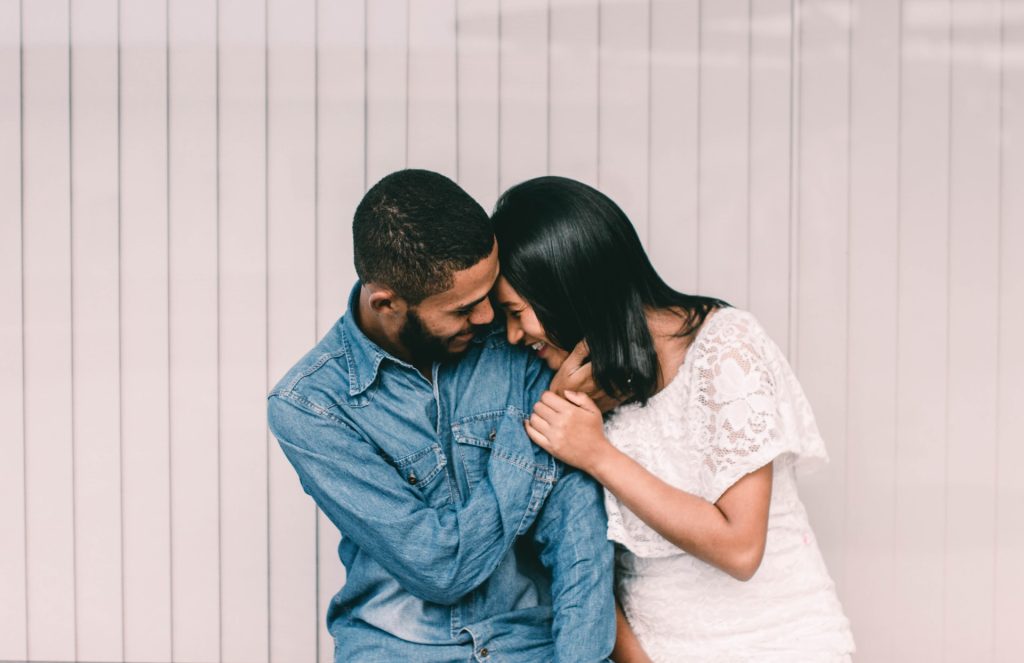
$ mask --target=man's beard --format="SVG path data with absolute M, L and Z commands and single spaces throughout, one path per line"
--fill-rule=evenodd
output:
M 454 352 L 449 349 L 451 338 L 439 337 L 430 333 L 426 328 L 416 311 L 411 308 L 407 310 L 407 317 L 399 333 L 399 339 L 412 356 L 419 361 L 436 361 L 440 362 L 451 361 L 464 354 L 465 350 Z

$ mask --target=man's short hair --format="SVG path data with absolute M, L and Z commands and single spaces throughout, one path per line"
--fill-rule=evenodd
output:
M 353 224 L 355 267 L 361 282 L 384 284 L 413 305 L 432 295 L 452 288 L 454 272 L 469 268 L 488 256 L 493 248 L 494 236 L 488 215 L 480 205 L 452 180 L 438 173 L 426 170 L 406 169 L 387 175 L 368 191 L 356 209 Z

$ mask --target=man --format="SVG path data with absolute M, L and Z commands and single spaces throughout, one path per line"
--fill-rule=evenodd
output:
M 360 279 L 351 293 L 348 313 L 278 384 L 269 396 L 268 422 L 306 490 L 342 533 L 339 555 L 347 571 L 346 584 L 333 599 L 327 617 L 338 661 L 483 662 L 602 661 L 613 649 L 615 625 L 611 580 L 611 558 L 600 488 L 584 474 L 568 470 L 530 443 L 522 423 L 549 383 L 550 371 L 532 354 L 508 345 L 502 330 L 486 327 L 495 317 L 487 296 L 499 273 L 496 246 L 486 212 L 452 181 L 432 171 L 404 170 L 385 177 L 368 192 L 356 210 L 353 226 L 356 271 Z

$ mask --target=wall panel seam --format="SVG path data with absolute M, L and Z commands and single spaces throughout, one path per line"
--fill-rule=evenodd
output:
M 165 194 L 166 202 L 165 225 L 165 259 L 167 267 L 166 282 L 166 323 L 167 345 L 166 361 L 167 375 L 167 420 L 168 424 L 167 437 L 168 526 L 169 563 L 168 568 L 169 604 L 168 620 L 170 661 L 175 661 L 174 648 L 175 644 L 174 631 L 174 527 L 173 434 L 174 430 L 173 417 L 173 372 L 172 353 L 173 349 L 172 326 L 172 261 L 171 231 L 172 209 L 171 184 L 171 67 L 170 3 L 174 0 L 164 0 L 165 74 L 164 99 L 165 125 L 164 137 L 165 145 Z
M 893 372 L 893 423 L 892 434 L 893 438 L 892 463 L 894 479 L 892 493 L 893 514 L 891 540 L 895 542 L 899 541 L 898 514 L 900 513 L 898 481 L 900 466 L 900 442 L 901 422 L 899 406 L 900 402 L 901 376 L 899 352 L 903 342 L 902 315 L 900 308 L 902 304 L 902 270 L 901 266 L 903 243 L 903 132 L 904 108 L 903 104 L 904 60 L 904 36 L 905 0 L 899 0 L 897 38 L 897 48 L 898 60 L 896 70 L 897 89 L 896 108 L 896 196 L 895 203 L 896 239 L 895 254 L 896 258 L 895 281 L 895 349 L 894 356 L 897 362 L 896 368 Z M 893 572 L 897 570 L 899 561 L 898 546 L 894 545 L 890 552 Z
M 647 219 L 645 224 L 643 241 L 648 254 L 651 250 L 651 237 L 653 222 L 651 211 L 652 171 L 653 165 L 652 161 L 653 89 L 653 53 L 654 49 L 653 26 L 654 0 L 647 0 L 647 38 L 648 50 L 646 78 L 647 94 L 646 149 L 647 156 L 646 160 L 647 174 L 645 185 L 645 207 Z
M 70 417 L 71 473 L 72 572 L 72 610 L 74 617 L 72 626 L 73 640 L 73 650 L 77 659 L 79 650 L 78 633 L 78 569 L 77 487 L 76 475 L 77 465 L 76 407 L 75 388 L 76 384 L 75 369 L 75 353 L 74 332 L 75 328 L 74 303 L 75 299 L 74 278 L 74 266 L 75 262 L 74 241 L 75 220 L 74 216 L 73 125 L 73 87 L 72 14 L 69 1 L 67 7 L 67 107 L 68 119 L 67 134 L 68 156 L 68 229 L 69 233 L 68 256 L 69 319 L 70 331 L 68 340 L 70 365 L 69 372 L 71 398 Z
M 313 335 L 316 340 L 320 326 L 320 313 L 319 252 L 317 248 L 319 244 L 320 204 L 320 119 L 319 97 L 320 83 L 320 41 L 319 18 L 320 0 L 314 0 L 313 7 L 314 21 L 313 68 L 313 91 L 314 95 L 313 106 L 313 245 Z M 313 597 L 314 601 L 314 615 L 318 614 L 320 603 L 320 555 L 320 531 L 317 509 L 314 505 L 313 513 L 314 571 L 313 577 L 314 585 Z M 314 646 L 319 658 L 321 648 L 321 628 L 316 626 L 314 636 Z
M 843 487 L 847 487 L 850 483 L 851 395 L 850 383 L 851 379 L 851 286 L 853 278 L 851 252 L 851 244 L 853 220 L 852 208 L 853 188 L 853 133 L 854 115 L 853 111 L 854 81 L 854 0 L 846 0 L 846 73 L 847 77 L 846 122 L 846 158 L 845 245 L 846 249 L 845 280 L 845 333 L 843 359 L 844 387 L 843 401 L 842 426 L 844 439 L 843 450 Z M 844 543 L 850 540 L 849 501 L 844 497 L 842 504 L 842 539 Z M 846 579 L 848 559 L 843 545 L 841 578 Z
M 943 544 L 941 632 L 946 634 L 947 628 L 946 608 L 948 601 L 947 579 L 949 567 L 949 552 L 947 547 L 949 530 L 949 495 L 948 491 L 949 475 L 950 379 L 949 369 L 951 356 L 950 332 L 952 325 L 952 313 L 950 304 L 952 297 L 952 216 L 953 152 L 954 66 L 955 32 L 953 18 L 953 4 L 956 0 L 947 0 L 948 18 L 947 109 L 946 202 L 946 271 L 945 360 L 944 411 L 943 508 Z M 942 646 L 942 662 L 946 660 L 946 649 Z
M 264 393 L 269 392 L 270 372 L 270 236 L 270 108 L 269 97 L 270 83 L 269 46 L 270 0 L 263 0 L 263 123 L 263 194 L 264 284 Z M 265 489 L 264 494 L 266 521 L 266 539 L 265 543 L 266 563 L 266 661 L 271 661 L 273 643 L 272 614 L 272 576 L 271 571 L 272 557 L 271 534 L 271 489 L 270 438 L 269 429 L 264 429 L 264 477 Z
M 215 116 L 216 147 L 215 145 L 216 175 L 215 187 L 216 191 L 216 267 L 216 354 L 217 358 L 216 387 L 217 406 L 216 410 L 217 424 L 217 537 L 218 617 L 217 631 L 218 649 L 218 661 L 223 660 L 223 539 L 222 448 L 222 382 L 221 313 L 221 217 L 222 213 L 221 194 L 221 140 L 220 136 L 221 116 L 220 96 L 221 56 L 221 0 L 216 0 L 215 11 Z
M 695 275 L 695 294 L 714 294 L 712 293 L 703 293 L 701 286 L 701 229 L 703 225 L 701 182 L 702 184 L 701 170 L 703 142 L 702 130 L 702 122 L 703 118 L 701 98 L 703 87 L 703 6 L 704 0 L 698 0 L 697 7 L 696 79 L 697 98 L 695 102 L 695 116 L 696 120 L 695 143 L 696 161 L 694 189 L 696 228 L 695 236 L 696 248 L 695 254 L 696 263 L 694 271 Z
M 789 279 L 788 300 L 789 313 L 788 358 L 793 369 L 799 374 L 799 250 L 800 188 L 801 167 L 799 146 L 802 135 L 799 126 L 802 103 L 802 91 L 801 78 L 802 56 L 801 50 L 802 42 L 801 0 L 790 0 L 790 97 L 789 120 L 790 145 L 789 154 L 789 176 L 790 180 L 788 204 L 789 251 L 788 270 Z
M 121 585 L 121 653 L 123 658 L 127 642 L 126 633 L 126 589 L 124 561 L 126 557 L 125 522 L 124 424 L 124 366 L 123 335 L 124 321 L 123 300 L 124 278 L 122 266 L 123 260 L 123 103 L 122 85 L 123 69 L 122 51 L 123 47 L 122 28 L 122 0 L 117 0 L 117 176 L 118 183 L 117 202 L 117 223 L 118 289 L 117 298 L 118 320 L 118 466 L 120 497 L 120 543 L 121 563 L 120 567 Z
M 25 226 L 25 197 L 24 174 L 25 170 L 24 119 L 25 114 L 24 91 L 24 62 L 25 56 L 24 33 L 24 0 L 19 0 L 19 190 L 20 254 L 21 258 L 20 271 L 20 324 L 21 384 L 23 395 L 26 388 L 25 351 Z M 24 572 L 25 648 L 26 657 L 30 656 L 29 621 L 30 598 L 28 576 L 28 565 L 30 561 L 28 546 L 28 496 L 27 437 L 25 433 L 27 425 L 27 416 L 24 396 L 22 402 L 22 503 L 24 540 L 23 545 Z
M 503 0 L 497 0 L 497 38 L 498 42 L 497 55 L 497 132 L 496 140 L 497 144 L 496 191 L 499 196 L 502 191 L 502 125 L 503 115 L 502 111 L 503 65 Z
M 595 182 L 598 189 L 602 188 L 601 178 L 602 168 L 602 144 L 601 140 L 602 132 L 602 115 L 601 111 L 602 89 L 602 76 L 603 52 L 602 48 L 603 42 L 602 36 L 603 32 L 603 0 L 597 0 L 597 41 L 596 96 L 595 110 L 596 120 L 596 172 Z
M 998 613 L 999 541 L 1000 503 L 998 488 L 999 484 L 1000 442 L 1002 437 L 1000 427 L 1002 416 L 1002 392 L 1004 363 L 998 360 L 1002 353 L 1003 340 L 1003 257 L 1002 242 L 1004 234 L 1005 214 L 1004 204 L 1005 150 L 1005 37 L 1006 26 L 1005 0 L 1000 0 L 999 68 L 998 150 L 997 169 L 997 213 L 996 300 L 998 304 L 996 311 L 995 345 L 997 361 L 995 380 L 995 390 L 994 411 L 996 437 L 994 443 L 994 452 L 992 474 L 992 483 L 995 488 L 995 498 L 993 502 L 993 533 L 992 552 L 993 556 L 992 585 L 995 590 L 992 594 L 992 614 L 994 619 Z M 992 640 L 991 649 L 995 657 L 997 650 L 997 628 L 994 622 L 991 630 Z
M 410 82 L 411 40 L 411 25 L 412 21 L 411 10 L 411 4 L 412 0 L 406 0 L 405 13 L 405 50 L 404 54 L 405 74 L 405 93 L 404 106 L 405 110 L 404 115 L 405 128 L 404 139 L 404 156 L 403 161 L 405 169 L 410 167 L 409 161 L 410 111 Z
M 461 175 L 460 104 L 461 94 L 459 70 L 460 56 L 460 21 L 459 0 L 452 0 L 454 4 L 454 12 L 453 23 L 454 33 L 453 37 L 454 43 L 454 92 L 455 96 L 454 115 L 455 130 L 454 135 L 454 150 L 455 154 L 454 165 L 454 180 L 460 183 Z
M 747 44 L 746 117 L 746 202 L 745 206 L 746 224 L 746 254 L 745 299 L 748 309 L 752 307 L 751 288 L 752 264 L 752 158 L 753 112 L 753 32 L 754 34 L 752 0 L 747 0 Z

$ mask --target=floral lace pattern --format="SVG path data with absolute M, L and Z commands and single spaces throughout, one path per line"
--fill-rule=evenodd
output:
M 617 594 L 635 632 L 654 661 L 844 661 L 853 650 L 852 637 L 798 495 L 795 472 L 828 460 L 809 403 L 783 354 L 749 312 L 726 308 L 708 319 L 694 340 L 676 377 L 645 405 L 623 405 L 606 421 L 605 432 L 613 444 L 667 483 L 715 503 L 739 478 L 771 462 L 774 468 L 766 553 L 757 574 L 745 584 L 684 552 L 660 536 L 606 491 L 609 538 L 617 542 Z
M 731 308 L 718 311 L 700 330 L 675 378 L 645 406 L 634 404 L 621 407 L 606 422 L 606 433 L 611 442 L 654 474 L 674 486 L 714 502 L 741 477 L 765 465 L 782 454 L 791 453 L 802 470 L 827 461 L 827 454 L 808 402 L 796 378 L 779 349 L 749 313 Z M 676 554 L 680 552 L 606 492 L 606 507 L 609 519 L 609 538 L 619 542 L 641 557 L 658 557 Z

